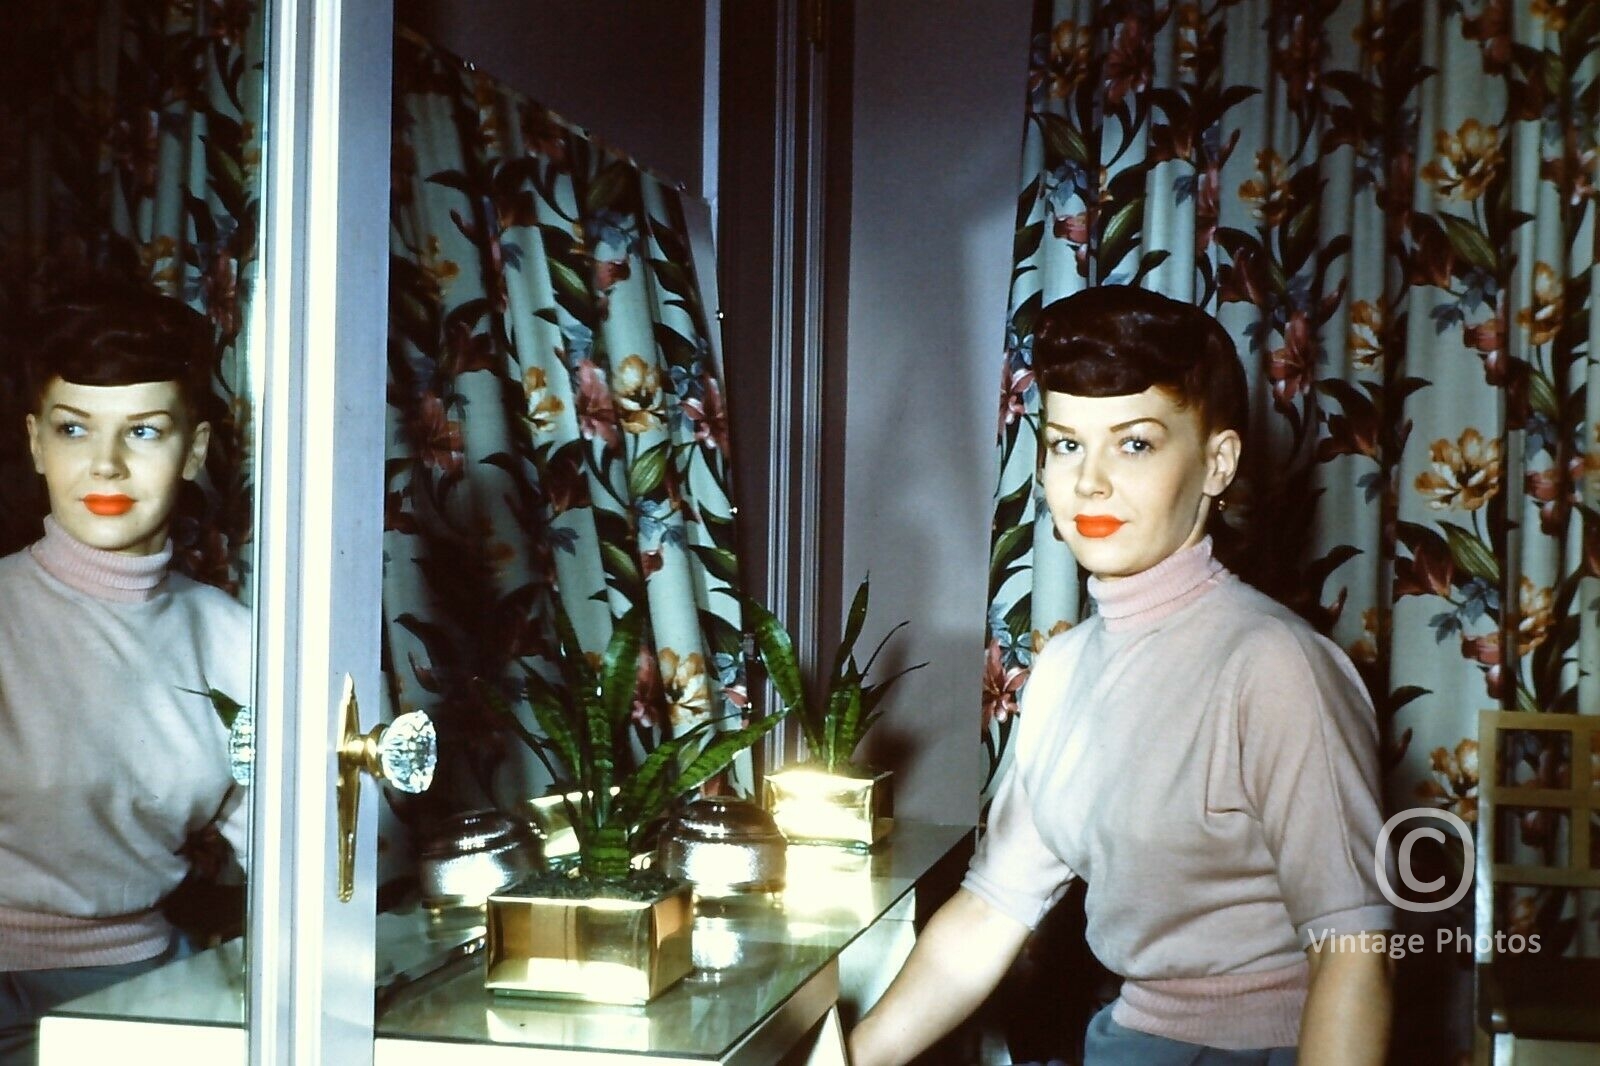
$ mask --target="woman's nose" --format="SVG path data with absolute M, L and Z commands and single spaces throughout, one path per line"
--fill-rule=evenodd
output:
M 1104 495 L 1109 492 L 1109 485 L 1103 464 L 1097 454 L 1087 450 L 1079 464 L 1074 489 L 1079 497 L 1090 498 Z
M 121 441 L 114 439 L 98 442 L 94 452 L 92 471 L 95 477 L 110 478 L 119 478 L 125 475 L 127 469 Z

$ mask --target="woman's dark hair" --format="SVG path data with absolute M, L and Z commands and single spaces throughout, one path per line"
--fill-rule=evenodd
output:
M 1249 421 L 1248 384 L 1233 341 L 1219 323 L 1200 308 L 1134 286 L 1100 286 L 1052 302 L 1041 311 L 1034 324 L 1032 353 L 1036 378 L 1042 390 L 1094 397 L 1134 395 L 1153 387 L 1164 389 L 1179 406 L 1196 408 L 1204 435 L 1230 428 L 1244 437 Z
M 1248 383 L 1234 343 L 1222 325 L 1200 308 L 1134 286 L 1100 286 L 1057 300 L 1043 308 L 1035 321 L 1032 353 L 1036 379 L 1042 391 L 1093 397 L 1130 396 L 1154 387 L 1165 391 L 1180 407 L 1196 409 L 1203 435 L 1233 429 L 1244 443 L 1250 418 Z M 1237 476 L 1207 523 L 1218 559 L 1250 579 L 1249 499 L 1244 480 Z M 1040 462 L 1042 466 L 1044 436 L 1040 434 Z
M 99 283 L 59 294 L 19 323 L 9 338 L 23 360 L 23 398 L 31 412 L 38 413 L 51 381 L 57 378 L 77 385 L 114 386 L 175 381 L 191 422 L 211 420 L 217 402 L 210 382 L 215 356 L 215 335 L 208 319 L 177 299 L 134 286 Z

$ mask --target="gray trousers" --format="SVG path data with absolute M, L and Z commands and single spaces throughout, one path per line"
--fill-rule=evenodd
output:
M 159 967 L 178 956 L 178 943 L 175 938 L 173 945 L 156 957 L 127 964 L 39 970 L 0 972 L 0 1066 L 35 1066 L 37 1058 L 37 1039 L 38 1021 L 42 1016 L 61 1004 L 111 986 Z
M 1130 1029 L 1115 1022 L 1109 1006 L 1100 1010 L 1089 1023 L 1085 1039 L 1084 1066 L 1294 1066 L 1297 1059 L 1296 1048 L 1288 1047 L 1253 1050 L 1223 1050 L 1175 1040 Z

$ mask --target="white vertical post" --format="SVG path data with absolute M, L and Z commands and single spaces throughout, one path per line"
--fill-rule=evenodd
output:
M 362 705 L 378 707 L 382 495 L 392 14 L 388 0 L 274 0 L 268 32 L 268 133 L 264 176 L 261 301 L 267 311 L 258 413 L 262 420 L 259 524 L 258 723 L 251 880 L 251 1066 L 334 1063 L 357 1066 L 372 1059 L 375 818 L 358 835 L 356 896 L 346 905 L 337 901 L 336 749 L 342 676 L 354 675 Z
M 801 662 L 817 662 L 819 631 L 820 538 L 823 383 L 823 245 L 825 160 L 826 65 L 815 55 L 808 13 L 825 0 L 780 0 L 776 63 L 778 113 L 775 134 L 774 250 L 772 280 L 773 359 L 769 385 L 771 404 L 766 601 L 775 615 L 791 626 Z M 780 742 L 776 738 L 769 745 L 769 757 Z
M 722 0 L 704 0 L 703 8 L 704 28 L 703 32 L 704 42 L 702 86 L 701 194 L 710 209 L 710 231 L 714 241 L 717 233 L 718 207 L 720 191 L 721 52 Z

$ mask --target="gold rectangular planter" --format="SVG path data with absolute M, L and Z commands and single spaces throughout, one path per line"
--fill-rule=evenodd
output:
M 505 893 L 490 896 L 487 909 L 486 988 L 499 993 L 615 1004 L 645 1004 L 688 973 L 691 968 L 692 888 L 687 884 L 656 900 L 636 901 L 603 898 L 562 899 Z
M 768 774 L 763 781 L 763 801 L 786 838 L 793 842 L 829 844 L 867 850 L 888 835 L 892 828 L 891 771 L 880 772 L 870 777 L 855 777 L 802 766 Z

